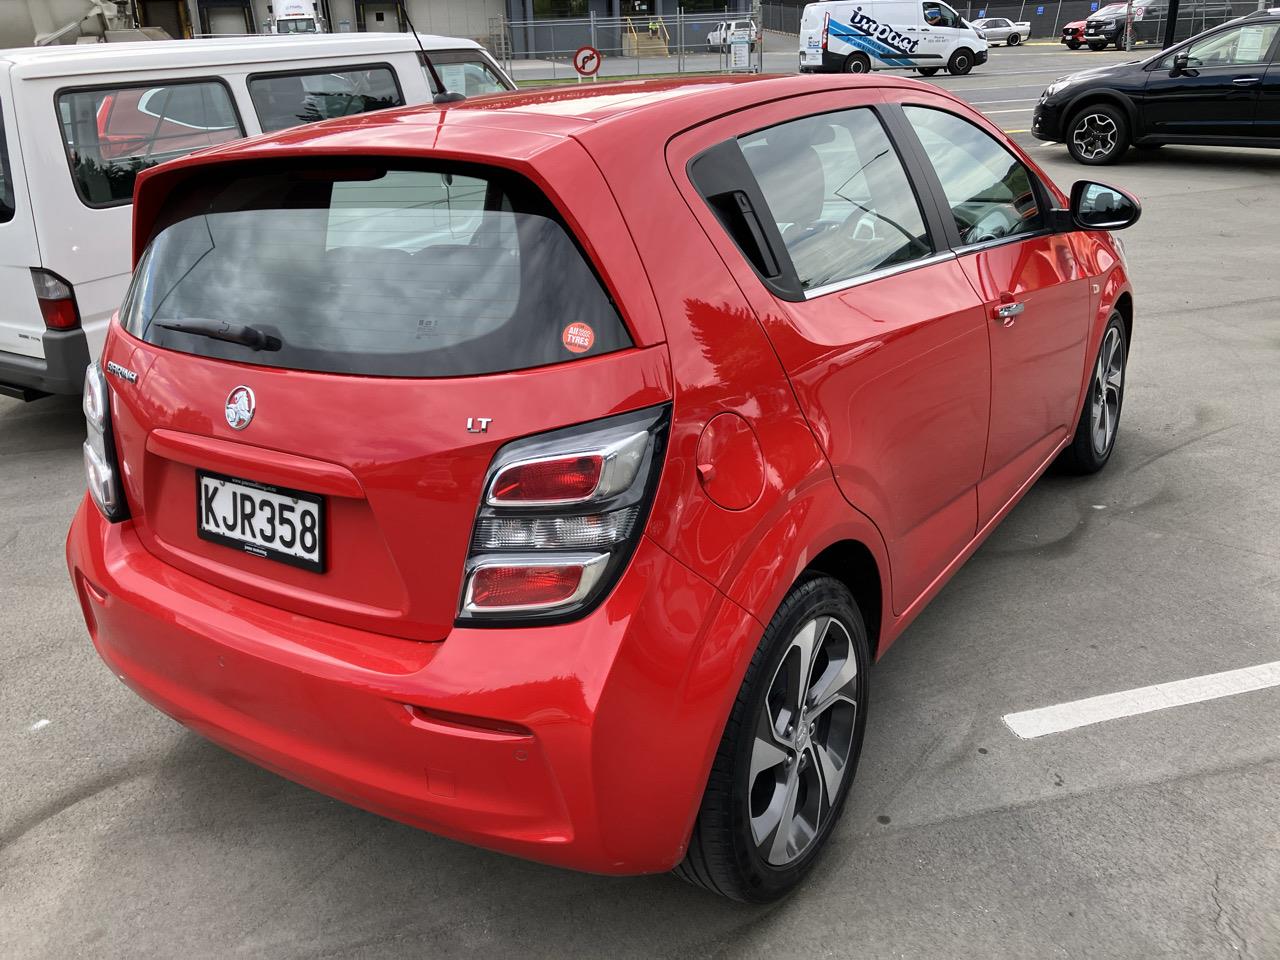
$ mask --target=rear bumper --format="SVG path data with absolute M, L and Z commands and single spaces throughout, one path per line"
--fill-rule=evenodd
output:
M 71 330 L 46 330 L 42 338 L 44 358 L 36 358 L 0 351 L 0 390 L 11 395 L 30 394 L 65 394 L 76 395 L 82 392 L 85 370 L 90 360 L 86 337 L 83 329 Z
M 86 498 L 73 523 L 67 542 L 68 563 L 93 641 L 106 665 L 138 694 L 191 729 L 264 767 L 355 805 L 443 835 L 528 858 L 593 872 L 626 874 L 663 871 L 680 862 L 727 712 L 741 680 L 738 653 L 759 641 L 761 626 L 702 579 L 645 539 L 612 594 L 594 614 L 574 624 L 526 629 L 455 629 L 444 643 L 425 643 L 377 635 L 293 615 L 210 586 L 155 559 L 140 543 L 130 522 L 109 525 Z

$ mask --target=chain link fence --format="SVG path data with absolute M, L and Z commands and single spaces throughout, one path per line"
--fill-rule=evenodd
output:
M 575 52 L 587 45 L 601 53 L 600 79 L 618 79 L 674 73 L 761 72 L 763 48 L 759 31 L 760 11 L 758 3 L 754 12 L 686 14 L 682 11 L 648 17 L 598 17 L 513 21 L 498 17 L 490 21 L 489 49 L 517 82 L 567 82 L 578 78 L 572 62 Z M 746 57 L 735 56 L 733 39 L 742 35 L 750 36 L 745 46 Z

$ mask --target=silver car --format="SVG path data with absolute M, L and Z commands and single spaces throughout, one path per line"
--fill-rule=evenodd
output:
M 995 17 L 989 17 L 972 21 L 971 25 L 979 31 L 989 43 L 1005 42 L 1008 46 L 1015 46 L 1029 37 L 1031 22 L 1023 21 L 1015 22 L 1005 18 Z

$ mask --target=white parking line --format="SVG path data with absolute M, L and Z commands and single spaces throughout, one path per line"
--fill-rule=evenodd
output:
M 988 101 L 970 101 L 970 106 L 981 106 L 1012 103 L 1035 103 L 1038 98 L 1020 98 L 1018 99 L 1008 99 Z
M 984 114 L 989 116 L 993 115 L 1030 112 L 1035 108 L 1029 107 L 1022 108 L 1006 109 L 990 111 L 982 111 Z
M 1106 721 L 1273 687 L 1280 686 L 1280 660 L 1270 663 L 1138 688 L 1006 715 L 1002 720 L 1021 739 L 1031 739 Z

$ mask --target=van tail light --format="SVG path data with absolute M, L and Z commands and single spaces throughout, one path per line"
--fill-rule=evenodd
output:
M 81 322 L 73 288 L 70 284 L 51 272 L 42 269 L 32 268 L 31 273 L 36 295 L 46 328 L 56 330 L 66 330 L 78 328 Z
M 119 465 L 115 449 L 110 408 L 110 394 L 101 365 L 97 360 L 86 368 L 83 396 L 83 409 L 86 421 L 87 438 L 83 445 L 83 457 L 89 494 L 107 521 L 116 522 L 128 518 L 128 509 L 122 494 Z
M 829 26 L 830 20 L 830 15 L 828 12 L 824 17 L 823 27 L 821 33 L 821 48 L 825 53 L 828 49 Z
M 459 620 L 469 625 L 559 622 L 585 615 L 604 595 L 623 570 L 642 533 L 661 469 L 670 415 L 669 407 L 664 405 L 515 441 L 499 449 L 489 470 L 468 556 Z

